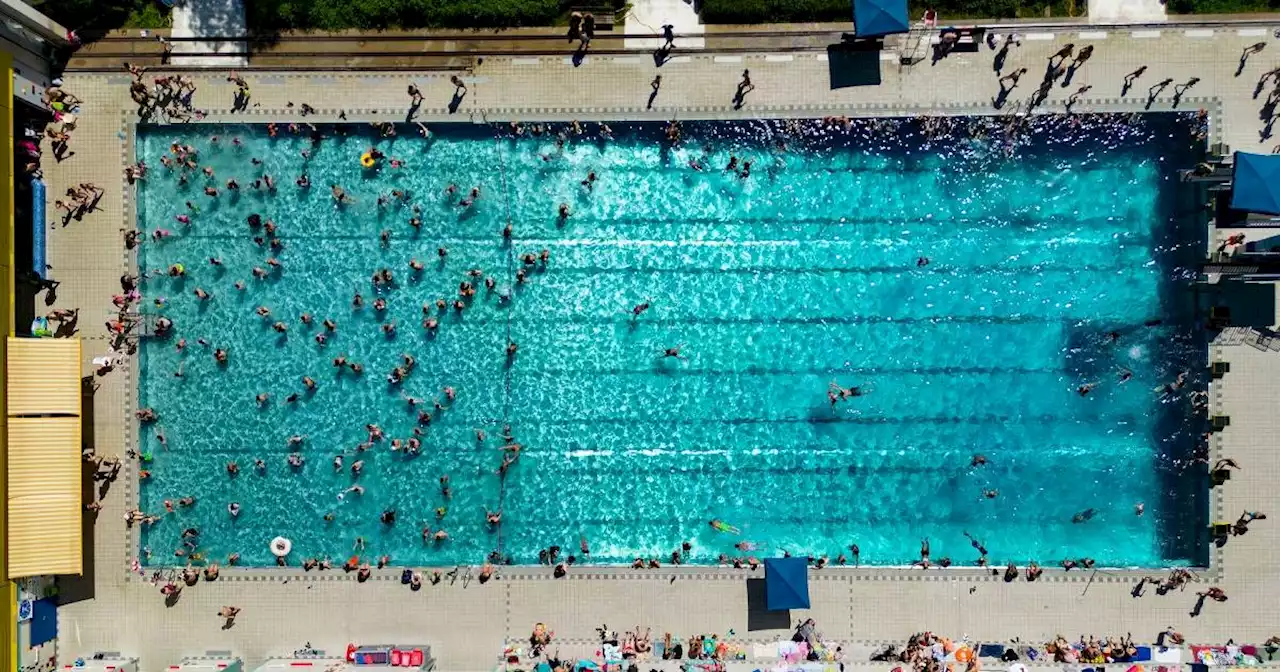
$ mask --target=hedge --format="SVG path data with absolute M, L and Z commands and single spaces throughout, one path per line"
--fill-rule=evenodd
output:
M 324 30 L 406 28 L 495 28 L 525 26 L 546 26 L 556 24 L 574 5 L 609 6 L 622 4 L 613 0 L 578 1 L 574 0 L 246 0 L 249 27 L 256 31 L 295 30 Z
M 701 16 L 704 23 L 713 24 L 745 24 L 846 21 L 851 20 L 851 0 L 703 0 L 701 7 Z
M 82 31 L 104 30 L 122 27 L 143 28 L 164 28 L 170 25 L 169 11 L 154 0 L 27 0 L 33 7 L 69 29 Z

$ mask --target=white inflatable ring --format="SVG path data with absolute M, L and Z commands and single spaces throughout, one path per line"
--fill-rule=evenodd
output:
M 284 557 L 290 553 L 292 545 L 290 540 L 279 535 L 270 542 L 270 549 L 272 554 L 277 557 Z

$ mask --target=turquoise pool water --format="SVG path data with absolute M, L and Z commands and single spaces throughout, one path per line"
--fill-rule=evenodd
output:
M 933 559 L 974 562 L 966 531 L 986 544 L 993 562 L 1092 557 L 1105 566 L 1203 563 L 1207 509 L 1202 468 L 1186 468 L 1201 429 L 1187 399 L 1206 360 L 1185 278 L 1201 247 L 1195 205 L 1173 173 L 1195 162 L 1194 121 L 1184 115 L 1041 117 L 1012 145 L 997 119 L 955 119 L 927 132 L 921 120 L 856 121 L 848 132 L 806 122 L 684 123 L 682 142 L 670 144 L 661 124 L 614 124 L 611 140 L 592 122 L 557 149 L 555 138 L 467 124 L 433 126 L 429 140 L 405 125 L 389 140 L 365 126 L 321 127 L 322 140 L 249 126 L 140 127 L 136 154 L 152 168 L 138 188 L 139 228 L 173 235 L 141 245 L 142 269 L 185 265 L 186 278 L 153 277 L 143 283 L 144 309 L 173 319 L 174 334 L 143 341 L 139 405 L 156 408 L 167 447 L 144 425 L 140 450 L 153 456 L 140 501 L 145 512 L 164 512 L 164 500 L 197 497 L 142 532 L 150 564 L 174 564 L 182 530 L 195 526 L 207 558 L 239 552 L 246 564 L 273 564 L 267 542 L 279 534 L 293 540 L 292 564 L 318 554 L 344 559 L 363 536 L 368 557 L 389 554 L 396 564 L 476 563 L 496 549 L 525 564 L 552 543 L 576 551 L 581 536 L 591 544 L 590 562 L 628 562 L 637 555 L 663 558 L 688 540 L 691 562 L 713 562 L 743 539 L 761 545 L 756 554 L 836 555 L 857 542 L 863 563 L 902 564 L 916 560 L 921 538 L 930 538 Z M 419 419 L 402 395 L 443 400 L 448 385 L 457 399 L 433 414 L 416 457 L 391 449 L 390 438 L 408 439 Z M 255 242 L 246 218 L 255 213 L 277 225 L 279 269 L 263 280 L 250 273 L 274 253 Z M 214 179 L 161 166 L 172 142 L 192 145 Z M 479 290 L 462 313 L 434 308 L 437 297 L 452 302 L 467 279 Z M 524 450 L 500 479 L 504 423 Z M 1188 368 L 1197 371 L 1188 387 L 1170 399 L 1152 391 Z M 831 406 L 826 393 L 832 380 L 864 393 Z M 418 364 L 400 385 L 385 378 L 409 352 Z M 375 144 L 387 156 L 376 170 L 361 169 L 360 154 Z M 551 253 L 515 284 L 523 253 Z M 330 364 L 340 354 L 367 367 L 362 377 Z M 750 177 L 723 170 L 732 155 L 752 162 Z M 424 302 L 440 323 L 434 336 L 421 328 Z M 313 340 L 326 317 L 338 324 L 324 346 Z M 396 284 L 375 288 L 370 276 L 385 266 Z M 374 422 L 388 437 L 358 451 Z M 422 541 L 423 524 L 451 536 L 441 543 Z M 356 202 L 335 206 L 331 184 L 340 184 Z M 275 193 L 249 184 L 264 173 L 276 178 Z M 494 292 L 466 274 L 472 268 L 496 280 Z M 740 527 L 740 536 L 714 531 L 711 518 Z M 225 367 L 197 339 L 230 352 Z M 471 208 L 456 204 L 475 185 L 482 191 Z M 404 201 L 376 202 L 394 188 L 408 193 Z M 502 508 L 502 525 L 491 529 L 484 514 Z M 307 460 L 300 470 L 286 464 L 295 449 Z M 441 494 L 440 476 L 449 475 L 452 498 Z M 338 496 L 357 482 L 366 492 Z M 305 171 L 313 187 L 294 185 Z M 319 384 L 305 394 L 303 375 Z

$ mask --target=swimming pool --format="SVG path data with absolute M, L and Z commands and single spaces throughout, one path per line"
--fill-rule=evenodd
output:
M 435 125 L 428 140 L 406 125 L 390 140 L 367 126 L 321 127 L 322 141 L 254 125 L 138 127 L 137 156 L 151 167 L 136 197 L 140 229 L 173 234 L 141 245 L 140 266 L 161 272 L 143 284 L 144 309 L 173 319 L 175 334 L 143 341 L 138 405 L 157 409 L 160 422 L 143 428 L 140 451 L 151 456 L 139 506 L 152 513 L 186 495 L 197 498 L 141 533 L 152 565 L 176 564 L 181 531 L 196 526 L 203 555 L 218 559 L 239 551 L 245 564 L 273 565 L 267 542 L 279 534 L 293 540 L 292 563 L 321 554 L 344 559 L 362 537 L 367 557 L 389 554 L 395 564 L 476 563 L 496 548 L 521 563 L 536 562 L 539 548 L 590 541 L 590 562 L 626 563 L 636 556 L 663 558 L 690 541 L 689 562 L 711 563 L 741 540 L 759 544 L 758 554 L 836 555 L 856 542 L 864 564 L 908 564 L 927 536 L 934 557 L 969 565 L 977 557 L 964 532 L 984 542 L 993 562 L 1092 557 L 1101 565 L 1203 565 L 1208 502 L 1202 468 L 1185 468 L 1200 430 L 1186 398 L 1206 360 L 1185 275 L 1203 249 L 1198 210 L 1173 173 L 1199 157 L 1188 115 L 1036 117 L 1015 144 L 1006 141 L 1004 118 L 854 120 L 847 131 L 813 121 L 685 122 L 678 145 L 664 141 L 664 124 L 613 124 L 610 139 L 592 122 L 558 148 L 555 137 L 472 124 Z M 186 185 L 160 163 L 173 142 L 192 145 L 215 178 L 192 171 Z M 422 398 L 431 415 L 418 456 L 390 449 L 390 438 L 408 439 L 420 420 L 403 395 Z M 279 250 L 255 244 L 247 218 L 254 212 L 278 225 Z M 498 475 L 505 423 L 524 449 L 504 479 Z M 1194 381 L 1171 399 L 1153 391 L 1190 368 Z M 461 314 L 432 302 L 457 299 L 464 280 L 478 288 Z M 385 379 L 404 353 L 418 362 L 400 385 Z M 372 145 L 386 154 L 375 170 L 360 167 L 361 154 Z M 262 280 L 250 274 L 272 254 L 282 265 Z M 340 354 L 367 367 L 362 376 L 330 363 Z M 395 285 L 375 287 L 369 278 L 381 267 L 393 271 Z M 862 394 L 829 403 L 831 381 Z M 448 531 L 447 542 L 422 541 L 422 526 Z M 421 327 L 425 304 L 440 324 L 433 336 Z M 337 323 L 323 346 L 314 339 L 326 317 Z M 375 422 L 387 437 L 358 452 Z M 278 182 L 275 192 L 249 184 L 265 173 Z M 738 535 L 712 530 L 712 518 L 738 527 Z M 457 204 L 476 185 L 482 190 L 471 207 Z M 333 183 L 356 200 L 335 205 Z M 183 263 L 186 277 L 166 277 L 162 269 Z M 211 347 L 229 351 L 225 367 L 214 362 Z M 300 470 L 285 461 L 295 450 L 307 460 Z M 501 508 L 501 525 L 488 526 L 485 513 Z M 490 292 L 471 268 L 497 281 Z M 550 261 L 523 262 L 546 249 Z

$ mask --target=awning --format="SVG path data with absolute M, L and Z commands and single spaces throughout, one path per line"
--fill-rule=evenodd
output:
M 765 569 L 766 605 L 767 610 L 806 609 L 810 608 L 807 560 L 803 558 L 786 558 L 766 559 L 764 563 Z
M 82 574 L 81 438 L 81 344 L 79 339 L 11 338 L 7 340 L 8 456 L 6 508 L 8 520 L 6 546 L 9 578 L 54 574 Z
M 856 37 L 866 37 L 909 32 L 909 26 L 907 0 L 854 0 L 853 9 Z
M 12 338 L 8 339 L 7 389 L 8 416 L 65 415 L 81 415 L 81 341 L 77 338 Z
M 1280 215 L 1280 155 L 1267 155 L 1236 152 L 1234 158 L 1232 197 L 1231 206 L 1234 209 L 1263 214 Z
M 8 532 L 7 547 L 9 578 L 54 574 L 82 574 L 81 430 L 80 417 L 10 417 L 8 421 Z

